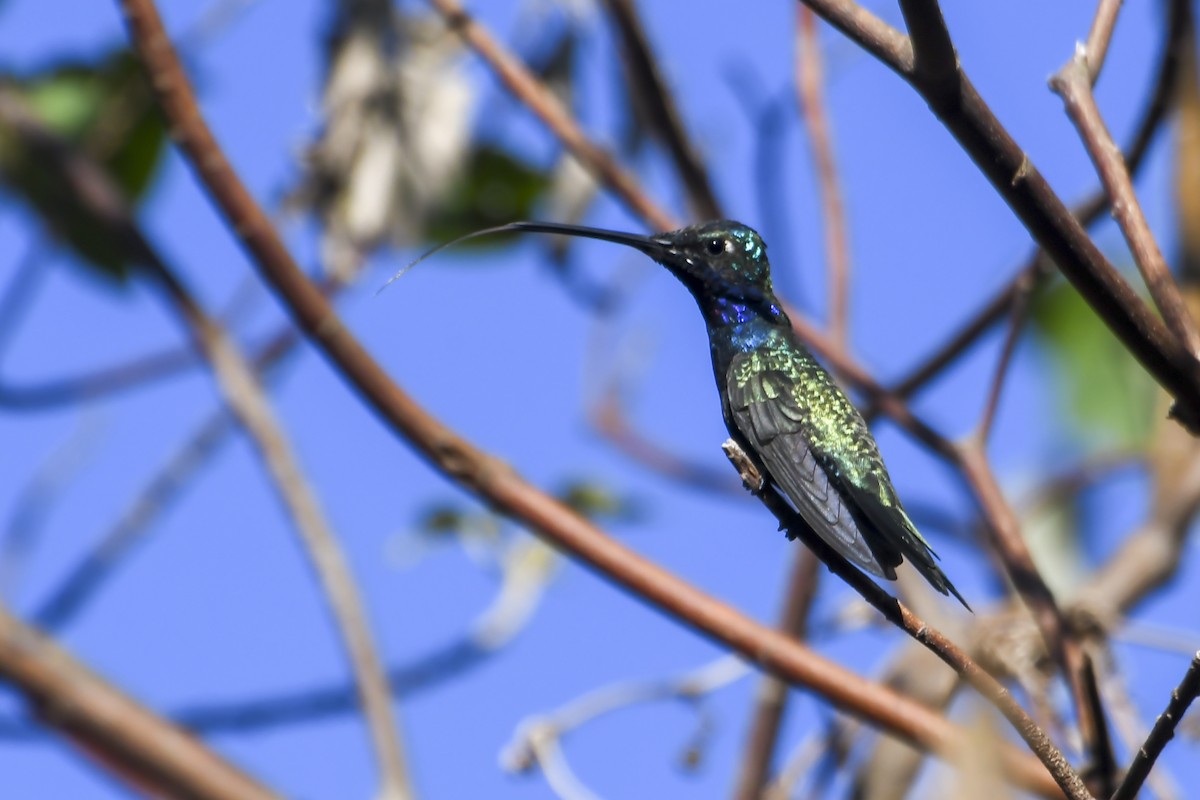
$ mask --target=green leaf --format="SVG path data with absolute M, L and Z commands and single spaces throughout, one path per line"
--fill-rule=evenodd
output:
M 1055 387 L 1062 401 L 1064 412 L 1076 434 L 1087 442 L 1109 446 L 1137 446 L 1146 442 L 1152 429 L 1155 414 L 1156 386 L 1144 370 L 1120 343 L 1072 286 L 1060 283 L 1044 291 L 1034 304 L 1033 317 L 1037 334 L 1049 352 Z
M 440 538 L 444 536 L 460 534 L 468 526 L 470 515 L 462 507 L 446 503 L 428 506 L 418 516 L 417 528 L 422 534 L 436 538 Z
M 537 203 L 549 186 L 549 176 L 496 147 L 485 145 L 474 151 L 463 177 L 450 193 L 444 204 L 434 212 L 425 232 L 429 241 L 443 242 L 482 228 L 498 225 L 532 216 Z M 490 237 L 464 241 L 459 247 L 494 247 L 506 241 Z
M 92 63 L 66 62 L 16 80 L 6 80 L 4 90 L 12 92 L 24 103 L 28 112 L 61 144 L 92 160 L 107 173 L 130 207 L 143 198 L 161 162 L 168 136 L 150 87 L 135 56 L 121 48 Z M 131 260 L 120 232 L 79 197 L 73 196 L 51 155 L 15 129 L 0 125 L 0 177 L 9 193 L 31 208 L 49 230 L 79 258 L 79 263 L 110 281 L 123 281 Z
M 23 87 L 26 101 L 33 112 L 48 127 L 61 137 L 77 142 L 81 134 L 94 124 L 101 111 L 103 99 L 95 72 L 83 67 L 71 66 L 54 68 L 47 74 L 35 77 Z
M 123 190 L 127 198 L 136 203 L 143 198 L 153 179 L 161 162 L 167 140 L 166 129 L 158 113 L 144 114 L 131 126 L 124 140 L 107 161 L 106 165 L 116 182 Z
M 589 480 L 573 480 L 562 487 L 556 494 L 563 503 L 584 517 L 595 520 L 602 519 L 624 522 L 632 522 L 641 519 L 644 515 L 642 507 L 632 498 L 618 494 L 615 490 L 598 482 Z

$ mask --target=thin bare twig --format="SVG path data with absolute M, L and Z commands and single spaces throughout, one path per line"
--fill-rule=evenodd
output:
M 194 476 L 236 429 L 235 420 L 225 406 L 210 413 L 166 460 L 116 520 L 97 539 L 86 553 L 36 608 L 31 618 L 43 629 L 54 631 L 67 626 L 116 572 L 125 559 L 144 538 L 154 520 L 176 500 Z M 258 352 L 252 366 L 264 379 L 272 376 L 283 360 L 293 353 L 302 339 L 300 333 L 289 323 L 285 323 Z M 335 277 L 322 282 L 322 289 L 332 293 L 342 287 Z
M 1117 17 L 1123 4 L 1123 0 L 1100 0 L 1084 47 L 1086 56 L 1089 84 L 1094 85 L 1098 79 L 1107 55 L 1107 51 L 1114 31 Z
M 799 10 L 796 67 L 796 83 L 801 110 L 819 180 L 829 288 L 829 334 L 834 343 L 843 348 L 847 346 L 849 309 L 850 257 L 844 204 L 833 148 L 833 139 L 823 94 L 823 68 L 815 13 L 802 6 Z
M 741 657 L 726 655 L 677 677 L 665 680 L 624 682 L 596 689 L 547 714 L 537 714 L 519 723 L 513 737 L 505 747 L 501 760 L 510 771 L 525 771 L 535 763 L 540 764 L 550 780 L 554 769 L 567 766 L 558 745 L 566 734 L 599 717 L 630 706 L 669 700 L 684 702 L 703 715 L 704 709 L 700 704 L 706 696 L 742 679 L 752 672 L 752 668 Z M 546 755 L 553 755 L 557 762 L 547 762 Z M 563 775 L 574 775 L 567 768 Z
M 0 406 L 14 410 L 43 410 L 63 405 L 97 400 L 119 392 L 142 387 L 153 382 L 171 377 L 203 363 L 203 358 L 192 347 L 179 346 L 136 357 L 124 363 L 98 369 L 79 375 L 48 380 L 34 384 L 12 384 L 0 382 Z M 259 360 L 274 362 L 291 350 L 302 338 L 291 324 L 283 324 L 257 348 Z M 334 293 L 342 288 L 336 279 L 327 279 L 321 284 L 324 291 Z
M 1142 718 L 1129 692 L 1129 688 L 1124 677 L 1115 668 L 1108 671 L 1103 688 L 1107 706 L 1113 720 L 1114 727 L 1121 737 L 1124 747 L 1131 752 L 1136 752 L 1149 733 L 1149 727 Z M 1146 776 L 1145 784 L 1158 800 L 1183 800 L 1182 793 L 1173 777 L 1160 765 Z M 1188 653 L 1193 655 L 1196 651 L 1193 647 Z
M 276 289 L 301 327 L 372 407 L 422 454 L 464 488 L 480 496 L 500 512 L 512 516 L 616 582 L 791 681 L 814 687 L 839 707 L 852 708 L 933 748 L 952 748 L 957 732 L 949 722 L 816 656 L 801 645 L 742 616 L 626 549 L 567 507 L 523 481 L 509 466 L 478 450 L 432 417 L 397 386 L 341 323 L 329 303 L 293 260 L 266 217 L 228 162 L 201 115 L 189 83 L 168 40 L 152 0 L 122 0 L 134 46 L 151 73 L 161 107 L 171 123 L 177 144 L 221 211 L 242 240 L 264 278 Z M 1006 756 L 1007 774 L 1048 794 L 1058 793 L 1057 781 L 1047 781 L 1047 766 L 1070 786 L 1069 767 L 1040 744 L 1041 732 L 1024 726 L 1023 733 L 1038 742 L 1038 751 L 1049 764 Z
M 40 540 L 47 513 L 67 487 L 71 485 L 85 465 L 92 459 L 102 429 L 94 415 L 82 415 L 70 437 L 55 449 L 41 464 L 36 466 L 31 477 L 14 500 L 6 525 L 0 532 L 0 597 L 13 598 L 27 559 Z
M 174 347 L 138 357 L 122 364 L 98 369 L 79 375 L 42 381 L 34 384 L 17 384 L 0 381 L 0 406 L 13 411 L 40 411 L 66 405 L 99 399 L 130 388 L 144 386 L 156 380 L 178 374 L 202 362 L 191 349 Z
M 413 792 L 386 678 L 370 630 L 367 614 L 350 567 L 305 475 L 252 367 L 216 322 L 205 314 L 179 283 L 164 273 L 162 281 L 170 298 L 187 323 L 215 373 L 229 407 L 258 450 L 294 523 L 320 582 L 345 645 L 359 687 L 364 712 L 382 774 L 381 796 L 390 800 L 413 797 Z
M 847 583 L 890 622 L 930 650 L 960 675 L 1003 714 L 1052 773 L 1061 790 L 1072 800 L 1085 800 L 1092 797 L 1080 777 L 1046 734 L 1012 698 L 1007 690 L 940 632 L 928 625 L 864 574 L 836 555 L 830 546 L 812 531 L 775 487 L 768 484 L 757 494 L 789 533 L 800 539 L 840 578 Z M 1002 514 L 1007 507 L 995 508 L 996 500 L 989 494 L 980 497 L 986 511 L 992 514 Z M 964 470 L 979 470 L 979 466 L 963 463 Z M 1054 647 L 1054 642 L 1050 639 L 1047 646 Z
M 490 602 L 458 638 L 415 659 L 389 668 L 387 673 L 390 691 L 402 699 L 439 686 L 481 665 L 513 641 L 533 617 L 551 575 L 557 554 L 539 539 L 523 537 L 500 553 L 498 566 L 502 574 L 500 586 Z M 246 699 L 180 706 L 163 713 L 170 721 L 200 736 L 246 734 L 360 712 L 360 702 L 354 681 L 343 681 Z M 42 729 L 18 719 L 0 718 L 0 740 L 27 741 L 43 738 Z
M 1096 794 L 1101 797 L 1109 797 L 1116 787 L 1117 767 L 1100 687 L 1093 658 L 1085 654 L 1082 672 L 1084 686 L 1088 702 L 1089 712 L 1095 720 L 1094 729 L 1098 736 L 1098 741 L 1089 743 L 1091 763 L 1087 765 L 1087 777 Z
M 150 712 L 96 676 L 35 630 L 25 626 L 0 606 L 0 676 L 29 702 L 39 719 L 105 766 L 110 772 L 148 794 L 158 797 L 182 797 L 212 800 L 270 800 L 277 795 L 223 759 L 193 737 Z
M 663 140 L 685 187 L 694 213 L 701 219 L 718 219 L 724 216 L 711 184 L 704 164 L 688 136 L 672 93 L 668 91 L 635 6 L 630 0 L 605 0 L 605 4 L 620 33 L 635 90 L 644 93 L 646 111 L 655 128 Z
M 1005 564 L 1007 574 L 1020 597 L 1026 602 L 1041 633 L 1049 654 L 1062 672 L 1071 690 L 1080 728 L 1089 751 L 1104 738 L 1099 729 L 1103 722 L 1091 715 L 1084 682 L 1084 653 L 1075 631 L 1042 577 L 1020 532 L 1020 524 L 1012 508 L 1006 501 L 983 448 L 979 442 L 967 440 L 960 449 L 960 466 L 988 520 L 994 548 Z
M 998 408 L 1003 387 L 1025 322 L 1028 316 L 1037 285 L 1032 276 L 1021 275 L 1029 279 L 1020 282 L 1010 312 L 1010 324 L 996 366 L 994 375 L 975 436 L 980 443 L 986 445 L 990 435 Z
M 1200 374 L 1194 358 L 1151 311 L 1097 247 L 1025 153 L 998 120 L 960 68 L 952 75 L 928 74 L 931 68 L 955 63 L 940 43 L 941 11 L 935 0 L 906 0 L 902 7 L 908 21 L 921 36 L 928 57 L 918 71 L 907 38 L 898 34 L 850 0 L 802 0 L 806 4 L 904 78 L 923 98 L 1062 272 L 1149 373 L 1176 398 L 1175 416 L 1191 430 L 1200 430 Z
M 429 0 L 442 15 L 448 27 L 457 32 L 481 56 L 486 59 L 502 83 L 519 98 L 562 140 L 584 167 L 597 176 L 637 215 L 647 220 L 661 231 L 678 227 L 672 216 L 656 205 L 642 190 L 636 178 L 617 163 L 610 154 L 589 140 L 570 113 L 546 86 L 480 24 L 469 15 L 456 0 Z
M 1130 174 L 1136 174 L 1145 162 L 1145 156 L 1155 136 L 1160 130 L 1170 108 L 1180 72 L 1181 61 L 1188 51 L 1185 36 L 1190 16 L 1189 0 L 1170 0 L 1164 22 L 1164 39 L 1151 93 L 1124 153 Z M 1026 284 L 1041 285 L 1054 271 L 1054 265 L 1039 248 L 1019 270 L 1013 280 L 967 322 L 958 333 L 894 385 L 893 391 L 901 397 L 907 397 L 942 371 L 996 323 L 1006 315 Z M 1101 188 L 1075 206 L 1073 212 L 1082 225 L 1089 226 L 1101 218 L 1109 203 L 1108 194 Z
M 111 239 L 138 273 L 161 289 L 170 306 L 209 363 L 222 394 L 260 456 L 286 509 L 292 518 L 331 607 L 361 689 L 364 711 L 383 774 L 383 796 L 389 799 L 411 796 L 385 676 L 375 651 L 354 580 L 335 537 L 252 368 L 218 322 L 207 314 L 143 235 L 119 189 L 99 165 L 48 130 L 10 93 L 0 93 L 0 111 L 9 127 L 23 137 L 27 145 L 91 216 L 106 226 Z
M 1050 81 L 1051 88 L 1062 97 L 1068 115 L 1075 124 L 1112 202 L 1112 212 L 1123 234 L 1154 301 L 1170 329 L 1192 357 L 1192 363 L 1185 368 L 1193 373 L 1200 373 L 1200 365 L 1195 362 L 1200 350 L 1200 334 L 1186 307 L 1137 199 L 1127 167 L 1101 116 L 1092 91 L 1088 53 L 1081 49 Z
M 1191 703 L 1200 692 L 1200 651 L 1194 657 L 1188 670 L 1181 682 L 1172 692 L 1167 707 L 1157 720 L 1146 740 L 1136 755 L 1121 784 L 1113 795 L 1111 800 L 1132 800 L 1137 794 L 1161 752 L 1173 737 L 1175 729 L 1179 724 Z
M 730 479 L 727 472 L 718 470 L 705 463 L 690 461 L 681 456 L 646 438 L 629 423 L 621 398 L 619 388 L 613 387 L 594 405 L 589 414 L 592 425 L 602 436 L 628 457 L 652 470 L 686 485 L 708 492 L 715 491 L 732 496 L 743 497 L 744 493 L 739 483 Z

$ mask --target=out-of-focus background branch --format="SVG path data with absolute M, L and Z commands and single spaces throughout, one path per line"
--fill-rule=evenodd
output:
M 892 418 L 875 428 L 902 498 L 977 612 L 968 618 L 906 575 L 888 589 L 1007 686 L 1097 796 L 1109 796 L 1164 709 L 1182 710 L 1194 681 L 1196 558 L 1188 539 L 1200 494 L 1196 441 L 1167 412 L 1194 423 L 1196 373 L 1189 364 L 1200 252 L 1200 102 L 1191 4 L 1178 0 L 1142 6 L 955 8 L 914 0 L 895 10 L 822 0 L 749 9 L 616 1 L 417 6 L 380 1 L 159 3 L 203 110 L 233 166 L 323 296 L 339 304 L 342 328 L 308 332 L 362 343 L 396 381 L 465 436 L 463 447 L 426 450 L 450 484 L 404 450 L 342 382 L 340 355 L 322 360 L 249 270 L 238 240 L 261 241 L 260 230 L 223 224 L 172 146 L 189 134 L 161 116 L 140 58 L 127 49 L 116 4 L 53 14 L 41 3 L 0 3 L 0 253 L 0 590 L 6 604 L 0 750 L 7 785 L 51 796 L 367 796 L 677 796 L 802 797 L 1005 796 L 1007 779 L 1049 794 L 1047 774 L 1004 742 L 1007 725 L 921 646 L 903 640 L 797 544 L 788 544 L 716 450 L 724 436 L 700 326 L 681 289 L 640 257 L 588 242 L 480 239 L 439 255 L 371 301 L 375 287 L 424 248 L 476 228 L 528 217 L 636 229 L 728 214 L 760 228 L 801 332 L 864 404 Z M 519 497 L 562 504 L 704 591 L 693 612 L 718 597 L 921 705 L 894 727 L 919 749 L 842 716 L 835 694 L 797 693 L 608 587 L 534 536 L 545 515 L 518 524 L 456 491 L 465 474 L 469 490 L 520 517 Z M 335 531 L 350 568 L 333 582 L 361 597 L 378 640 L 379 662 L 359 661 L 378 761 L 360 721 L 363 703 L 289 534 Z M 1120 791 L 1193 797 L 1195 724 L 1172 717 Z M 1110 146 L 1093 164 L 1044 80 L 1087 38 L 1072 96 L 1097 102 L 1082 131 L 1092 149 L 1129 141 L 1123 164 Z M 465 461 L 476 444 L 533 479 L 501 495 Z M 959 734 L 963 753 L 927 762 L 934 730 Z M 290 492 L 281 507 L 256 468 L 256 448 Z M 1127 239 L 1101 219 L 1114 192 Z M 72 658 L 18 621 L 23 617 L 62 641 Z M 389 709 L 403 708 L 403 756 Z M 1091 235 L 1059 213 L 1062 195 Z M 1025 257 L 1032 241 L 1058 255 Z

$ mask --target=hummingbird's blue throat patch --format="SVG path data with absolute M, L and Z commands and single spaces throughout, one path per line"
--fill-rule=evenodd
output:
M 753 298 L 737 299 L 726 296 L 719 296 L 714 298 L 707 310 L 711 326 L 730 329 L 733 337 L 740 345 L 754 346 L 762 341 L 768 331 L 779 327 L 782 322 L 786 326 L 786 318 L 783 312 L 775 302 L 769 302 L 762 298 Z

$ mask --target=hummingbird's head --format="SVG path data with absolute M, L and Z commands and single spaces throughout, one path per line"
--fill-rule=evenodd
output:
M 718 219 L 673 231 L 648 236 L 559 223 L 515 222 L 496 230 L 522 230 L 598 239 L 625 245 L 641 251 L 661 264 L 683 283 L 705 308 L 713 301 L 726 301 L 763 309 L 777 305 L 773 290 L 765 243 L 756 231 L 740 222 Z
M 657 252 L 648 248 L 646 252 L 670 271 L 700 300 L 722 299 L 753 304 L 775 302 L 765 243 L 756 231 L 741 223 L 728 220 L 717 220 L 703 223 L 667 233 L 649 237 L 658 247 Z

